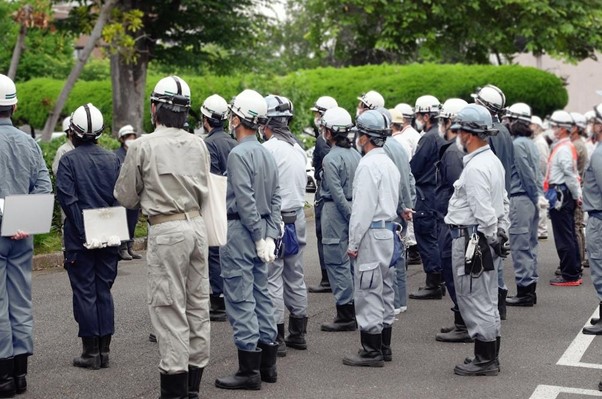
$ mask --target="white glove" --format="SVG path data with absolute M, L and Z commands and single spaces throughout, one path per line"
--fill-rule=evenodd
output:
M 538 201 L 538 206 L 543 209 L 547 209 L 549 207 L 549 203 L 545 196 L 539 196 Z
M 263 238 L 255 242 L 256 247 L 257 255 L 260 260 L 265 263 L 269 263 L 269 258 L 267 257 L 266 248 L 266 242 Z
M 97 249 L 102 248 L 105 246 L 98 240 L 95 239 L 90 242 L 85 243 L 84 246 L 87 249 Z
M 276 247 L 274 239 L 270 237 L 265 238 L 266 246 L 266 255 L 268 259 L 268 263 L 274 262 L 276 258 L 275 251 Z
M 109 236 L 107 242 L 106 246 L 112 247 L 119 246 L 121 243 L 119 236 Z

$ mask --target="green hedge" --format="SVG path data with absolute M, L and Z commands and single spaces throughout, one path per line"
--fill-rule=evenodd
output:
M 514 65 L 508 66 L 485 66 L 415 64 L 411 65 L 373 65 L 344 68 L 323 68 L 297 71 L 284 76 L 263 76 L 251 74 L 224 77 L 212 76 L 182 76 L 191 86 L 193 107 L 197 112 L 204 98 L 214 93 L 218 93 L 228 100 L 245 88 L 252 88 L 265 95 L 270 93 L 288 96 L 294 102 L 296 115 L 293 125 L 294 131 L 300 132 L 303 127 L 311 125 L 312 118 L 309 108 L 320 95 L 331 95 L 354 115 L 358 95 L 369 90 L 378 90 L 385 98 L 387 108 L 403 101 L 412 105 L 417 97 L 426 94 L 436 95 L 442 102 L 447 98 L 459 97 L 471 102 L 470 94 L 478 87 L 490 83 L 499 86 L 506 95 L 508 105 L 519 101 L 530 104 L 535 114 L 542 116 L 548 115 L 556 109 L 562 109 L 568 101 L 568 94 L 561 79 L 550 73 L 533 68 Z M 19 107 L 16 116 L 26 120 L 38 129 L 43 126 L 48 113 L 63 86 L 63 82 L 44 78 L 32 80 L 18 85 Z M 64 110 L 64 116 L 85 102 L 93 102 L 103 113 L 108 126 L 112 116 L 111 84 L 109 80 L 97 81 L 81 81 L 76 84 Z M 147 97 L 160 77 L 160 76 L 149 76 L 147 83 Z M 148 101 L 145 101 L 145 130 L 152 131 L 149 120 Z

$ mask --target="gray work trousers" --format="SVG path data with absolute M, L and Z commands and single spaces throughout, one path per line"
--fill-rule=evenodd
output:
M 384 229 L 369 229 L 363 238 L 358 249 L 358 254 L 355 264 L 355 294 L 354 292 L 356 319 L 360 330 L 372 334 L 382 333 L 383 324 L 392 325 L 394 321 L 394 291 L 395 267 L 390 266 L 393 255 L 393 231 Z
M 254 241 L 248 229 L 238 220 L 232 220 L 228 222 L 227 242 L 220 250 L 220 262 L 227 316 L 233 329 L 234 341 L 236 348 L 247 351 L 255 351 L 258 342 L 267 343 L 275 342 L 277 333 L 274 307 L 268 293 L 268 266 L 258 258 Z M 266 221 L 262 220 L 264 232 L 266 227 Z
M 275 318 L 278 325 L 284 323 L 284 310 L 285 306 L 293 317 L 302 317 L 307 316 L 307 290 L 304 278 L 304 269 L 303 256 L 306 243 L 306 222 L 303 208 L 298 208 L 296 212 L 295 228 L 299 245 L 299 251 L 297 254 L 288 256 L 281 259 L 277 259 L 272 263 L 268 265 L 268 282 L 269 294 L 275 309 Z
M 586 245 L 590 268 L 592 281 L 596 290 L 599 300 L 602 301 L 602 220 L 596 217 L 590 216 L 586 228 Z
M 548 214 L 547 200 L 545 200 L 545 197 L 541 196 L 540 199 L 541 206 L 539 203 L 537 208 L 539 216 L 538 227 L 538 237 L 541 236 L 548 237 L 548 218 L 547 214 Z M 541 201 L 541 197 L 543 197 L 545 201 Z
M 353 268 L 347 252 L 349 239 L 349 222 L 338 210 L 335 203 L 331 201 L 326 201 L 322 213 L 322 240 L 324 255 L 324 260 L 332 291 L 337 305 L 344 305 L 353 301 L 354 292 L 353 289 Z
M 524 195 L 520 196 L 515 196 L 510 198 L 510 211 L 509 215 L 510 219 L 509 238 L 512 258 L 517 286 L 525 287 L 537 282 L 538 278 L 537 266 L 538 266 L 537 252 L 538 246 L 538 210 L 528 196 Z
M 498 295 L 497 270 L 486 271 L 476 278 L 464 274 L 465 256 L 465 237 L 461 236 L 452 241 L 452 267 L 458 305 L 461 314 L 466 324 L 471 338 L 486 342 L 494 342 L 501 332 L 501 324 L 498 309 Z
M 148 287 L 147 292 L 151 323 L 156 334 L 161 358 L 159 368 L 162 373 L 171 374 L 187 372 L 189 364 L 203 369 L 208 364 L 210 341 L 209 304 L 208 249 L 205 222 L 201 216 L 187 221 L 171 221 L 150 226 L 148 237 L 147 266 Z

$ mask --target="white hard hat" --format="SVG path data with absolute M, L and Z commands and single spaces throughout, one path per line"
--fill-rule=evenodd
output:
M 493 85 L 488 84 L 482 88 L 478 88 L 476 93 L 471 95 L 475 100 L 479 104 L 484 106 L 492 112 L 497 113 L 501 113 L 505 105 L 506 100 L 504 94 L 501 89 Z
M 160 80 L 156 85 L 150 97 L 151 102 L 157 102 L 170 105 L 170 110 L 176 112 L 182 112 L 187 111 L 190 107 L 190 89 L 187 83 L 177 76 L 170 76 Z
M 569 113 L 565 111 L 561 110 L 556 110 L 558 111 L 554 111 L 550 118 L 550 122 L 551 126 L 556 126 L 565 128 L 570 129 L 574 123 L 573 119 Z
M 0 106 L 10 106 L 14 105 L 18 103 L 16 92 L 16 87 L 12 79 L 5 75 L 0 74 Z
M 332 97 L 328 96 L 322 96 L 317 99 L 314 105 L 309 109 L 314 112 L 318 112 L 322 114 L 327 110 L 331 108 L 337 107 L 338 105 L 337 101 Z
M 348 111 L 343 108 L 336 106 L 325 111 L 321 119 L 320 124 L 324 127 L 330 130 L 334 133 L 347 133 L 353 126 L 352 118 Z
M 70 121 L 71 117 L 69 116 L 67 117 L 65 117 L 62 122 L 62 131 L 66 133 L 69 129 L 70 125 Z
M 431 95 L 425 95 L 417 98 L 414 110 L 415 114 L 420 113 L 439 114 L 441 106 L 439 100 L 435 97 Z
M 573 119 L 575 125 L 580 128 L 584 130 L 587 126 L 587 122 L 586 119 L 584 115 L 576 112 L 571 112 L 570 114 Z
M 396 124 L 401 124 L 405 122 L 404 116 L 397 108 L 388 109 L 391 116 L 391 123 Z
M 584 115 L 588 123 L 594 121 L 596 117 L 596 114 L 594 110 L 589 110 L 591 111 L 587 111 Z
M 104 128 L 104 122 L 102 114 L 93 104 L 89 103 L 76 109 L 71 116 L 70 121 L 70 128 L 72 132 L 80 138 L 97 139 L 101 134 Z
M 213 94 L 205 99 L 200 109 L 201 113 L 206 117 L 212 119 L 219 120 L 223 120 L 227 119 L 228 105 L 224 98 L 217 94 Z
M 125 136 L 130 134 L 134 134 L 135 135 L 136 133 L 132 125 L 125 125 L 119 130 L 118 134 L 118 138 L 121 138 Z
M 533 115 L 531 118 L 531 123 L 539 126 L 543 129 L 544 129 L 544 125 L 542 120 L 539 116 Z
M 457 98 L 451 98 L 446 100 L 442 106 L 439 116 L 439 118 L 453 119 L 461 109 L 468 105 L 468 104 L 465 100 Z
M 508 107 L 506 111 L 506 117 L 512 119 L 516 119 L 531 123 L 532 118 L 531 117 L 532 115 L 531 108 L 528 104 L 524 103 L 516 103 Z
M 400 103 L 395 106 L 395 109 L 399 111 L 404 117 L 405 118 L 410 118 L 410 119 L 414 117 L 414 111 L 412 107 L 408 104 L 404 103 Z
M 237 95 L 228 106 L 231 112 L 240 118 L 254 125 L 258 124 L 261 120 L 265 120 L 267 112 L 267 105 L 265 99 L 257 92 L 253 90 L 247 89 Z
M 275 95 L 270 94 L 264 98 L 266 102 L 267 106 L 267 118 L 273 118 L 277 117 L 292 118 L 293 116 L 293 105 L 291 101 L 287 98 L 283 96 Z
M 594 107 L 595 117 L 595 119 L 597 123 L 602 123 L 602 103 L 601 103 Z
M 375 109 L 380 107 L 384 107 L 385 103 L 383 96 L 379 93 L 372 90 L 356 98 L 360 101 L 369 109 Z

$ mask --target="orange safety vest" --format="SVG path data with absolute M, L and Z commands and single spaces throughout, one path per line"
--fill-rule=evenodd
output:
M 571 150 L 573 161 L 573 168 L 577 177 L 577 178 L 580 183 L 580 177 L 577 168 L 577 152 L 575 147 L 569 138 L 565 138 L 566 142 L 561 142 L 556 145 L 550 155 L 548 159 L 546 174 L 544 181 L 543 188 L 545 193 L 549 188 L 549 178 L 551 167 L 552 159 L 557 153 L 561 147 L 568 146 Z

